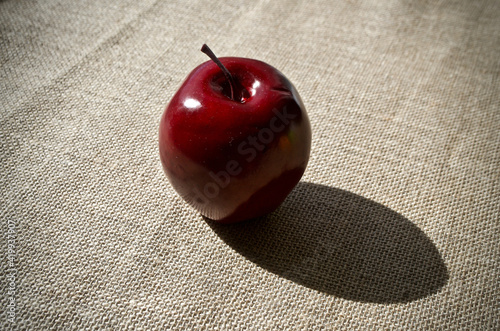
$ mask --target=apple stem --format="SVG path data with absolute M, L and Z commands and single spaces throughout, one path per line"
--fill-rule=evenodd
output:
M 206 44 L 203 44 L 201 51 L 210 57 L 217 65 L 222 71 L 228 81 L 230 86 L 231 100 L 235 101 L 235 91 L 236 85 L 235 81 L 233 77 L 229 71 L 220 61 L 217 57 L 212 51 Z

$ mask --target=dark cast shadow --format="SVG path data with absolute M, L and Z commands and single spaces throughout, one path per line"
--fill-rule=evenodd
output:
M 448 281 L 448 272 L 440 253 L 425 233 L 405 217 L 378 203 L 346 191 L 321 185 L 300 182 L 277 211 L 265 217 L 237 224 L 225 225 L 206 220 L 215 233 L 235 250 L 256 264 L 282 277 L 312 289 L 353 301 L 376 303 L 403 303 L 413 301 L 437 293 Z

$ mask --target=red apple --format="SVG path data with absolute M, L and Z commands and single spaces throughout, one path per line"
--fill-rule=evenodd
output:
M 284 200 L 301 178 L 308 162 L 311 143 L 310 123 L 303 104 L 294 86 L 281 72 L 266 63 L 252 59 L 234 57 L 216 58 L 205 44 L 202 50 L 214 60 L 201 64 L 190 73 L 168 105 L 161 119 L 159 131 L 159 148 L 162 165 L 171 184 L 184 200 L 207 218 L 224 223 L 234 223 L 264 215 L 276 209 Z

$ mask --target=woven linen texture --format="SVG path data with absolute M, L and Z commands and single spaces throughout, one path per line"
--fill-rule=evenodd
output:
M 60 329 L 158 329 L 263 330 L 292 329 L 499 330 L 500 98 L 500 1 L 486 1 L 355 1 L 124 1 L 0 0 L 0 143 L 1 287 L 1 329 Z M 281 70 L 297 87 L 311 120 L 313 136 L 311 159 L 301 182 L 277 211 L 257 221 L 226 227 L 205 220 L 181 200 L 167 181 L 159 162 L 157 137 L 160 116 L 172 95 L 192 68 L 209 59 L 198 50 L 206 42 L 217 55 L 257 58 Z

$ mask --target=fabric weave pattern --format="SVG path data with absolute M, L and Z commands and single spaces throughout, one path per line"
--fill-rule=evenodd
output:
M 42 1 L 0 1 L 0 75 L 1 239 L 2 329 L 146 329 L 274 330 L 291 329 L 500 330 L 499 304 L 500 174 L 500 1 L 353 1 L 188 1 Z M 238 56 L 259 59 L 276 67 L 292 81 L 302 97 L 312 125 L 313 139 L 310 163 L 301 182 L 277 211 L 257 221 L 226 227 L 205 220 L 181 200 L 169 184 L 160 166 L 157 140 L 159 119 L 168 101 L 190 71 L 208 58 L 198 50 L 205 42 L 220 56 Z

